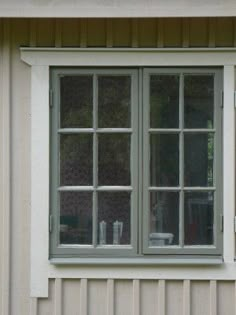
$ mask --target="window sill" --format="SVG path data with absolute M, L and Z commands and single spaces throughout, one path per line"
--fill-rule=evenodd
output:
M 192 265 L 190 266 L 197 265 L 195 266 L 204 265 L 220 265 L 224 262 L 222 257 L 218 256 L 210 257 L 211 256 L 203 257 L 183 257 L 183 258 L 164 256 L 166 257 L 150 258 L 99 258 L 94 258 L 96 257 L 90 258 L 54 258 L 50 259 L 50 264 L 55 265 L 79 265 L 102 266 L 106 265 L 113 266 L 146 266 L 151 265 L 149 266 L 162 265 Z

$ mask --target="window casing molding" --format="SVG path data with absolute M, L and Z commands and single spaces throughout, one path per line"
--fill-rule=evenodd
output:
M 31 296 L 48 296 L 48 278 L 53 277 L 107 277 L 108 273 L 96 268 L 70 266 L 71 268 L 62 267 L 58 268 L 54 265 L 50 265 L 48 258 L 49 242 L 48 222 L 49 206 L 49 78 L 49 66 L 56 66 L 125 66 L 174 66 L 195 66 L 199 67 L 210 66 L 223 66 L 224 80 L 224 107 L 223 130 L 223 199 L 224 219 L 224 230 L 228 232 L 224 236 L 223 258 L 225 262 L 224 266 L 218 269 L 208 269 L 208 277 L 215 279 L 227 279 L 236 277 L 236 269 L 233 264 L 235 251 L 234 229 L 235 173 L 235 150 L 234 145 L 235 137 L 234 132 L 235 128 L 234 107 L 235 73 L 236 55 L 233 49 L 217 49 L 208 51 L 203 49 L 196 50 L 192 49 L 188 50 L 154 50 L 142 49 L 138 50 L 126 49 L 111 50 L 97 49 L 53 49 L 21 48 L 21 59 L 31 66 L 31 109 L 32 113 L 31 134 L 31 223 Z M 156 272 L 155 266 L 147 269 L 140 265 L 137 269 L 141 278 L 174 278 L 178 279 L 185 278 L 186 267 L 177 269 L 166 266 L 160 267 L 161 273 Z M 135 277 L 129 268 L 122 269 L 109 267 L 109 276 L 130 278 Z M 203 278 L 202 269 L 189 267 L 186 275 L 190 278 Z

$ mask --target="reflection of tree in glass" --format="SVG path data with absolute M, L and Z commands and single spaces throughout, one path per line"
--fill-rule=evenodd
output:
M 213 120 L 214 98 L 214 75 L 184 75 L 184 104 L 185 112 L 184 110 L 185 120 L 185 128 L 213 128 Z
M 99 135 L 98 141 L 98 145 L 99 151 L 98 150 L 99 159 L 98 163 L 99 179 L 99 185 L 130 185 L 130 136 L 126 134 L 105 134 L 103 135 Z
M 150 128 L 178 128 L 179 124 L 179 76 L 175 75 L 151 75 L 150 80 Z
M 72 135 L 62 135 L 61 138 L 60 159 L 61 181 L 61 185 L 92 185 L 93 171 L 93 141 L 92 134 L 77 134 Z
M 131 76 L 113 76 L 99 76 L 98 79 L 98 124 L 100 128 L 107 128 L 130 127 L 130 115 L 131 93 Z
M 92 126 L 93 95 L 93 77 L 87 75 L 81 76 L 66 76 L 61 78 L 61 98 L 60 102 L 61 106 L 61 128 L 91 128 Z

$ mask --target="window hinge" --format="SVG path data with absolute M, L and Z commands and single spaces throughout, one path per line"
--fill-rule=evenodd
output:
M 53 107 L 53 91 L 51 88 L 49 91 L 49 106 L 52 107 Z
M 224 228 L 224 216 L 222 215 L 221 214 L 220 227 L 221 232 L 223 232 Z
M 234 91 L 234 106 L 236 109 L 236 91 Z
M 224 108 L 224 91 L 221 91 L 221 108 Z
M 236 215 L 234 218 L 234 231 L 236 234 Z
M 51 214 L 49 217 L 49 231 L 51 234 L 53 227 L 53 217 Z

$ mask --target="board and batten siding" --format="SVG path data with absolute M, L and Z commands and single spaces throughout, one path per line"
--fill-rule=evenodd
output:
M 0 19 L 0 168 L 0 294 L 0 315 L 116 315 L 167 315 L 171 314 L 180 315 L 236 315 L 236 281 L 184 279 L 186 280 L 144 280 L 140 274 L 134 279 L 49 279 L 49 298 L 30 298 L 29 277 L 30 263 L 29 259 L 30 239 L 30 123 L 31 119 L 30 106 L 30 67 L 20 60 L 19 46 L 44 47 L 159 47 L 236 47 L 236 18 L 167 18 L 164 19 Z

